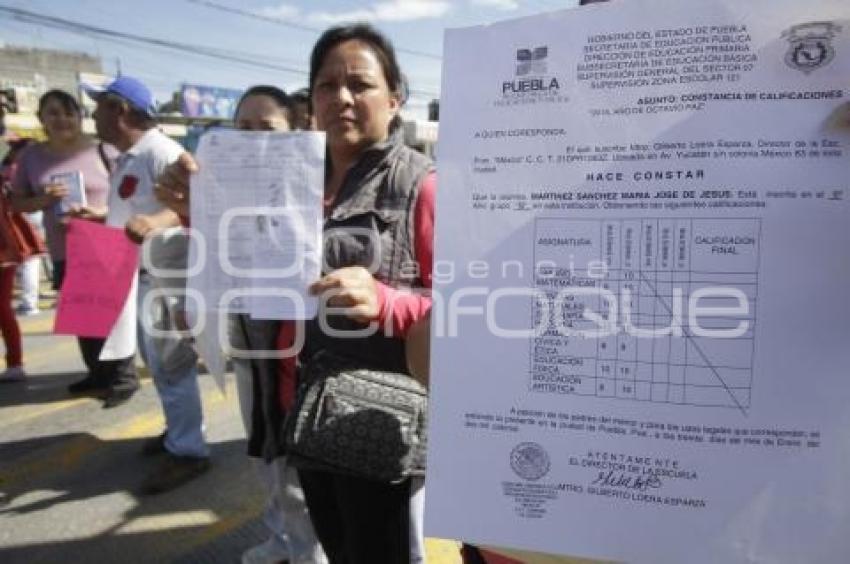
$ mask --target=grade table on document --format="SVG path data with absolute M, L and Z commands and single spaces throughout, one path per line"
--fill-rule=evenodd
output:
M 541 393 L 570 394 L 639 401 L 734 408 L 744 411 L 749 407 L 752 390 L 761 223 L 760 219 L 704 219 L 686 218 L 595 220 L 571 220 L 556 218 L 538 218 L 535 223 L 534 265 L 538 297 L 533 300 L 532 323 L 541 330 L 530 344 L 530 390 Z

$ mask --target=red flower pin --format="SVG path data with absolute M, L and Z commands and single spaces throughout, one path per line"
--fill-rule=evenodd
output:
M 139 181 L 138 177 L 130 175 L 127 175 L 122 178 L 118 191 L 119 196 L 123 199 L 126 199 L 130 197 L 134 194 Z

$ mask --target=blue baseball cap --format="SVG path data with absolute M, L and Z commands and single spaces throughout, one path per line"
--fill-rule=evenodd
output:
M 122 75 L 116 78 L 111 82 L 103 86 L 98 86 L 90 84 L 81 84 L 82 88 L 90 98 L 97 101 L 100 96 L 104 94 L 113 94 L 122 98 L 136 109 L 141 111 L 152 117 L 156 114 L 156 110 L 153 96 L 149 89 L 140 81 L 130 76 Z

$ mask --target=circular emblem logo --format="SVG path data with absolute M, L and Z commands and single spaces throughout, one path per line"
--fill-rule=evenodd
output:
M 829 63 L 834 58 L 834 50 L 830 44 L 824 41 L 816 40 L 802 40 L 794 42 L 786 57 L 786 63 L 793 68 L 806 72 L 810 72 Z
M 835 56 L 835 51 L 831 43 L 836 34 L 841 30 L 841 26 L 828 22 L 821 21 L 795 25 L 783 32 L 782 36 L 789 41 L 789 49 L 785 55 L 785 61 L 788 66 L 808 74 L 817 69 L 828 65 Z
M 539 444 L 531 442 L 525 442 L 517 445 L 512 451 L 510 457 L 511 466 L 515 473 L 520 477 L 527 480 L 532 481 L 538 480 L 547 474 L 550 468 L 550 459 L 547 452 Z

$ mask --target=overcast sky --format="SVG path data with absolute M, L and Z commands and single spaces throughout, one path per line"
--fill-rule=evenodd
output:
M 284 87 L 287 91 L 306 85 L 307 60 L 311 47 L 321 30 L 335 23 L 356 20 L 370 21 L 386 33 L 399 51 L 399 58 L 414 91 L 409 110 L 419 116 L 424 115 L 424 104 L 439 93 L 443 29 L 476 25 L 527 15 L 573 7 L 577 0 L 389 0 L 369 1 L 317 0 L 313 1 L 239 0 L 0 0 L 0 4 L 117 31 L 183 43 L 216 48 L 290 69 L 286 71 L 254 68 L 244 64 L 153 46 L 59 30 L 11 19 L 8 15 L 0 14 L 0 38 L 5 44 L 82 51 L 101 56 L 106 74 L 114 74 L 119 63 L 123 72 L 145 80 L 162 102 L 183 82 L 223 87 L 241 88 L 258 83 L 270 83 Z M 225 12 L 222 7 L 245 12 L 240 14 Z

